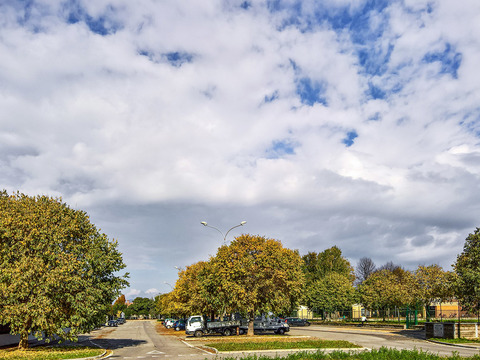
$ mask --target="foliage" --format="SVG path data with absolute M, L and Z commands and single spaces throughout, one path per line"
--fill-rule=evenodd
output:
M 462 306 L 463 309 L 470 311 L 475 311 L 478 313 L 480 310 L 480 228 L 476 228 L 473 234 L 469 234 L 465 241 L 463 251 L 458 257 L 454 267 L 456 275 L 456 281 L 455 290 L 457 298 Z
M 69 359 L 89 358 L 99 356 L 105 351 L 103 349 L 79 346 L 57 346 L 51 347 L 39 346 L 24 350 L 16 349 L 0 349 L 0 359 L 11 360 L 46 360 Z
M 358 286 L 358 290 L 361 302 L 367 309 L 378 309 L 383 310 L 395 306 L 399 307 L 407 305 L 412 305 L 415 301 L 414 281 L 412 273 L 397 267 L 394 271 L 386 270 L 375 271 L 370 277 Z
M 218 301 L 215 305 L 219 314 L 241 312 L 249 315 L 250 321 L 257 311 L 266 312 L 270 311 L 277 314 L 288 313 L 297 306 L 302 290 L 304 282 L 301 258 L 297 252 L 283 247 L 280 241 L 246 234 L 238 237 L 229 245 L 225 245 L 219 248 L 217 255 L 210 260 L 212 268 L 208 276 L 204 278 L 203 283 L 207 292 L 216 294 Z M 253 325 L 251 321 L 248 332 L 253 333 Z
M 179 316 L 186 316 L 192 314 L 210 314 L 215 311 L 215 306 L 218 302 L 216 292 L 209 291 L 208 287 L 204 286 L 204 280 L 209 278 L 211 276 L 216 276 L 212 272 L 212 267 L 210 262 L 201 261 L 189 266 L 184 270 L 179 272 L 179 278 L 176 283 L 173 293 L 173 300 L 177 303 L 176 306 L 175 314 Z
M 128 307 L 125 312 L 126 317 L 130 317 L 134 315 L 141 316 L 146 316 L 151 315 L 155 313 L 155 303 L 153 299 L 141 297 L 138 297 L 134 299 L 133 303 L 129 306 Z
M 480 355 L 475 355 L 471 357 L 461 357 L 457 354 L 450 356 L 443 356 L 420 350 L 400 350 L 383 347 L 382 348 L 369 351 L 354 352 L 336 351 L 326 353 L 326 352 L 320 350 L 316 352 L 298 352 L 282 356 L 271 357 L 266 355 L 262 356 L 252 355 L 242 357 L 241 360 L 325 360 L 347 360 L 351 359 L 358 360 L 409 360 L 413 359 L 418 360 L 456 360 L 465 359 L 480 360 Z M 225 357 L 224 360 L 234 360 L 239 359 L 232 357 Z
M 355 302 L 355 298 L 356 292 L 349 278 L 344 275 L 333 272 L 324 277 L 309 284 L 306 289 L 306 302 L 309 307 L 315 309 L 322 309 L 328 313 L 334 312 L 336 310 L 342 310 L 347 308 Z
M 354 271 L 349 261 L 342 256 L 341 250 L 338 247 L 334 246 L 331 248 L 327 249 L 320 253 L 310 252 L 302 257 L 304 263 L 303 268 L 306 278 L 307 283 L 316 281 L 321 279 L 332 272 L 343 275 L 349 278 L 352 283 L 355 278 Z
M 302 257 L 303 261 L 303 270 L 305 274 L 306 280 L 303 303 L 313 309 L 322 309 L 329 312 L 346 308 L 355 302 L 355 294 L 353 286 L 353 282 L 355 278 L 353 268 L 348 260 L 343 257 L 341 251 L 338 247 L 335 246 L 320 253 L 310 252 Z
M 444 271 L 441 266 L 435 264 L 427 266 L 418 266 L 417 270 L 415 271 L 414 276 L 417 293 L 417 299 L 426 307 L 433 303 L 440 303 L 452 297 L 452 278 L 451 273 Z
M 126 280 L 127 274 L 121 277 L 114 274 L 125 267 L 121 254 L 117 249 L 117 242 L 109 240 L 105 234 L 101 234 L 91 222 L 85 212 L 72 209 L 58 199 L 42 196 L 32 197 L 18 193 L 10 196 L 4 190 L 0 195 L 0 323 L 5 324 L 9 323 L 12 332 L 21 336 L 19 347 L 23 348 L 28 347 L 28 335 L 32 334 L 40 338 L 44 335 L 48 337 L 56 335 L 64 339 L 75 339 L 78 333 L 90 331 L 99 323 L 103 321 L 120 289 L 129 284 Z M 68 334 L 62 329 L 70 328 Z
M 126 302 L 125 295 L 121 294 L 114 303 L 112 307 L 112 315 L 119 317 L 122 312 L 126 313 L 125 312 L 125 311 L 127 308 Z
M 174 292 L 171 292 L 167 293 L 161 294 L 155 298 L 155 310 L 157 314 L 160 314 L 164 316 L 173 316 L 175 312 L 174 308 L 173 293 Z
M 286 341 L 282 339 L 275 338 L 271 340 L 262 339 L 262 341 L 242 341 L 226 342 L 208 343 L 207 346 L 217 349 L 219 351 L 240 351 L 263 350 L 286 349 L 316 349 L 339 348 L 358 348 L 359 346 L 344 340 L 329 340 L 317 339 Z

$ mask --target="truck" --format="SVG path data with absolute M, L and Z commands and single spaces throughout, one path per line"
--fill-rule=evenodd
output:
M 217 333 L 227 336 L 239 334 L 240 335 L 246 334 L 248 331 L 248 320 L 240 317 L 233 316 L 231 320 L 207 321 L 206 317 L 201 315 L 195 315 L 188 318 L 185 329 L 187 335 L 193 335 L 196 337 L 200 337 L 204 335 Z M 254 319 L 254 332 L 264 332 L 273 331 L 274 333 L 282 335 L 290 330 L 288 323 L 284 320 L 262 316 Z
M 279 319 L 279 318 L 262 315 L 262 316 L 254 318 L 254 332 L 265 332 L 272 331 L 277 334 L 282 335 L 286 332 L 290 331 L 289 323 L 284 319 Z
M 196 337 L 200 337 L 204 335 L 210 334 L 219 333 L 226 336 L 236 335 L 240 328 L 248 327 L 248 321 L 246 324 L 244 319 L 238 319 L 222 321 L 207 321 L 207 317 L 200 315 L 195 315 L 189 317 L 186 324 L 185 331 L 187 335 L 193 335 Z

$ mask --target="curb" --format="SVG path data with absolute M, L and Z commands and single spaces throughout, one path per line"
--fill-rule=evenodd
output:
M 340 351 L 347 352 L 352 352 L 371 351 L 371 348 L 360 347 L 362 348 L 323 348 L 293 349 L 279 349 L 257 350 L 231 351 L 217 351 L 217 354 L 221 354 L 223 355 L 227 354 L 244 353 L 251 353 L 266 352 L 270 353 L 283 352 L 300 352 L 304 351 L 309 352 L 313 352 L 317 351 L 328 352 Z
M 104 352 L 102 354 L 92 357 L 81 358 L 77 358 L 69 359 L 67 360 L 86 360 L 99 359 L 103 358 L 106 354 L 108 350 L 104 349 L 103 348 Z
M 465 348 L 474 349 L 480 350 L 480 345 L 478 346 L 474 346 L 463 344 L 456 344 L 452 343 L 444 342 L 433 340 L 427 340 L 429 339 L 425 340 L 428 342 L 433 343 L 450 346 Z

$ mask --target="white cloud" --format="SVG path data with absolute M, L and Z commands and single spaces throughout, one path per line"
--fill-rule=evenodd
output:
M 141 292 L 140 290 L 132 288 L 128 289 L 126 290 L 128 290 L 125 295 L 126 295 L 127 298 L 133 298 L 138 296 Z
M 157 289 L 155 288 L 151 288 L 145 291 L 145 292 L 147 295 L 154 296 L 159 294 L 161 292 Z
M 94 21 L 103 16 L 110 35 L 95 34 L 76 8 L 77 23 L 68 23 L 69 11 L 63 2 L 36 1 L 25 14 L 20 3 L 1 5 L 0 78 L 0 180 L 6 189 L 63 196 L 72 206 L 88 210 L 106 233 L 118 239 L 132 275 L 132 297 L 155 287 L 165 292 L 164 280 L 173 284 L 177 275 L 173 265 L 184 266 L 214 254 L 218 242 L 197 223 L 205 219 L 223 228 L 244 219 L 249 221 L 245 231 L 281 238 L 288 247 L 317 251 L 336 244 L 353 260 L 368 255 L 378 262 L 393 260 L 414 266 L 417 261 L 451 263 L 478 215 L 479 153 L 479 104 L 480 8 L 475 0 L 460 8 L 454 1 L 415 2 L 392 2 L 365 15 L 365 27 L 357 23 L 337 28 L 361 10 L 366 2 L 304 2 L 298 13 L 287 0 L 281 12 L 270 11 L 263 1 L 253 2 L 250 10 L 243 10 L 234 2 L 183 3 L 176 1 L 119 1 L 111 8 L 108 1 L 85 1 L 77 3 Z M 324 103 L 302 104 L 298 86 L 301 79 L 309 79 L 312 87 L 319 86 Z M 273 147 L 280 142 L 292 145 L 291 151 L 278 155 Z M 349 131 L 358 134 L 349 148 L 343 142 Z

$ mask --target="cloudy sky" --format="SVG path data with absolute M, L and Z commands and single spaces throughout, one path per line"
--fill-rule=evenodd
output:
M 117 239 L 132 279 L 126 297 L 150 296 L 169 291 L 178 276 L 175 266 L 183 267 L 215 254 L 224 239 L 218 231 L 199 224 L 203 220 L 223 232 L 245 220 L 245 226 L 230 231 L 227 241 L 244 232 L 279 239 L 284 245 L 303 254 L 337 245 L 354 266 L 365 255 L 379 265 L 391 261 L 412 270 L 419 264 L 438 263 L 448 270 L 462 249 L 464 240 L 480 223 L 480 2 L 476 0 L 443 0 L 303 0 L 135 0 L 0 0 L 0 186 L 10 191 L 61 196 L 70 206 L 88 211 L 93 222 L 111 238 Z

